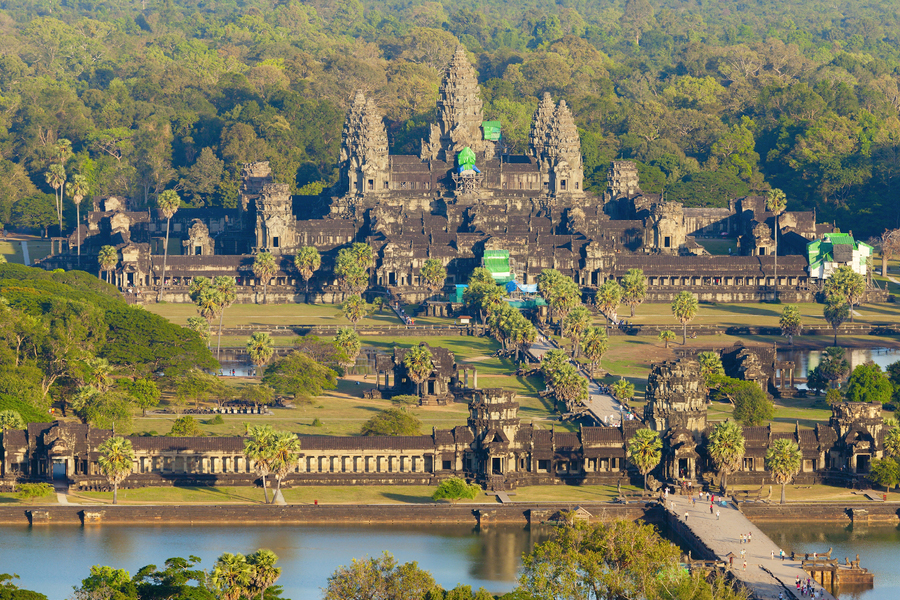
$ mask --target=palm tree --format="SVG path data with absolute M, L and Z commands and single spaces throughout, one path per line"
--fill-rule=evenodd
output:
M 421 385 L 430 375 L 434 371 L 433 356 L 428 347 L 423 344 L 408 349 L 403 359 L 403 363 L 411 380 L 417 384 L 418 395 L 421 397 L 422 393 Z
M 695 318 L 698 310 L 698 300 L 693 294 L 687 291 L 682 291 L 676 296 L 671 305 L 673 316 L 683 324 L 683 345 L 686 345 L 686 324 Z
M 595 367 L 601 364 L 603 355 L 609 350 L 609 339 L 604 327 L 591 327 L 586 330 L 581 342 L 581 350 L 583 354 L 588 360 L 590 364 L 590 374 L 593 379 Z
M 83 175 L 77 173 L 66 186 L 68 189 L 75 205 L 76 205 L 77 217 L 76 223 L 77 243 L 78 248 L 77 253 L 80 265 L 81 247 L 80 222 L 80 205 L 83 200 L 90 190 L 87 178 Z
M 847 303 L 835 298 L 829 298 L 823 312 L 823 316 L 828 323 L 832 326 L 834 335 L 834 345 L 837 345 L 838 328 L 847 320 L 851 313 L 851 308 Z
M 850 322 L 853 323 L 853 307 L 858 304 L 865 293 L 866 287 L 865 277 L 861 274 L 854 271 L 850 265 L 842 265 L 829 276 L 825 283 L 823 290 L 826 297 L 826 303 L 835 304 L 842 302 L 848 304 L 849 310 Z
M 774 440 L 765 455 L 765 466 L 772 474 L 775 481 L 781 485 L 781 504 L 785 504 L 785 487 L 801 469 L 802 461 L 802 454 L 800 448 L 793 440 L 783 438 Z
M 163 266 L 160 291 L 157 299 L 162 299 L 163 293 L 166 286 L 166 276 L 167 258 L 169 242 L 170 223 L 171 219 L 181 206 L 181 198 L 174 190 L 167 190 L 158 195 L 157 202 L 158 208 L 167 221 L 164 251 L 164 262 Z
M 219 306 L 219 322 L 217 346 L 217 352 L 216 356 L 218 361 L 220 353 L 221 340 L 224 310 L 231 306 L 236 301 L 236 285 L 234 277 L 222 276 L 216 276 L 213 281 L 212 284 L 218 296 Z
M 516 347 L 516 360 L 518 363 L 521 349 L 525 346 L 532 344 L 535 340 L 537 336 L 537 330 L 533 324 L 519 313 L 519 318 L 515 320 L 511 328 L 509 337 Z
M 107 478 L 114 491 L 113 504 L 117 504 L 117 487 L 133 471 L 134 453 L 131 441 L 122 437 L 111 437 L 100 445 L 98 449 L 100 455 L 98 459 L 98 465 L 102 474 Z
M 626 273 L 622 280 L 622 301 L 630 307 L 631 311 L 631 317 L 635 317 L 635 308 L 643 302 L 646 296 L 647 281 L 642 269 L 629 269 Z
M 348 368 L 354 365 L 361 349 L 361 344 L 358 333 L 352 327 L 342 327 L 338 329 L 337 334 L 333 340 L 334 345 L 341 351 L 345 360 L 344 365 Z
M 269 503 L 266 477 L 270 474 L 274 460 L 274 453 L 273 442 L 275 433 L 271 426 L 265 425 L 248 426 L 247 431 L 248 437 L 244 443 L 244 453 L 248 460 L 252 461 L 255 474 L 262 479 L 264 491 L 265 503 Z
M 221 593 L 221 600 L 240 600 L 245 594 L 252 581 L 253 569 L 244 555 L 225 553 L 217 559 L 210 577 L 210 582 L 213 588 Z
M 598 288 L 595 299 L 597 306 L 606 318 L 608 323 L 617 321 L 617 309 L 622 297 L 622 287 L 614 280 L 610 279 Z
M 108 283 L 111 283 L 109 273 L 116 268 L 118 261 L 118 254 L 116 249 L 114 246 L 106 245 L 100 249 L 98 256 L 98 261 L 101 271 L 105 271 L 107 276 L 106 278 Z
M 431 258 L 426 260 L 420 270 L 420 274 L 432 295 L 443 288 L 447 273 L 446 269 L 438 259 Z
M 628 441 L 627 448 L 627 456 L 631 463 L 636 466 L 644 478 L 644 490 L 646 493 L 647 487 L 647 475 L 660 463 L 662 443 L 658 433 L 648 428 L 644 428 L 636 431 L 632 438 Z
M 247 344 L 247 350 L 251 360 L 257 368 L 259 374 L 261 377 L 265 366 L 271 359 L 274 354 L 274 350 L 273 343 L 269 334 L 264 332 L 255 332 L 250 337 Z
M 658 335 L 658 339 L 664 342 L 664 346 L 667 350 L 669 342 L 674 341 L 676 337 L 676 335 L 673 331 L 669 330 L 662 330 Z
M 62 235 L 62 190 L 66 180 L 66 172 L 63 164 L 51 164 L 45 174 L 45 180 L 54 190 L 56 206 L 60 235 Z
M 294 260 L 295 266 L 304 280 L 305 284 L 305 289 L 306 301 L 309 302 L 308 293 L 309 295 L 309 281 L 315 272 L 321 265 L 321 257 L 319 251 L 314 246 L 303 246 L 298 251 Z
M 209 322 L 204 318 L 198 316 L 188 317 L 186 327 L 189 329 L 197 333 L 203 341 L 205 341 L 209 348 L 210 338 L 210 333 Z
M 272 551 L 264 549 L 260 549 L 247 557 L 247 561 L 250 565 L 252 569 L 251 581 L 250 583 L 252 590 L 248 589 L 247 593 L 249 597 L 254 596 L 252 592 L 259 591 L 259 599 L 263 600 L 267 589 L 273 585 L 281 575 L 281 569 L 275 566 L 278 559 L 277 555 Z
M 199 314 L 211 324 L 218 317 L 222 310 L 221 295 L 215 288 L 210 285 L 201 289 L 198 294 L 195 301 L 197 305 Z
M 295 469 L 297 460 L 301 447 L 301 442 L 295 433 L 286 432 L 275 432 L 272 441 L 272 462 L 271 469 L 276 481 L 276 487 L 273 497 L 273 502 L 279 497 L 282 480 Z
M 885 457 L 895 458 L 900 457 L 900 427 L 895 426 L 888 429 L 884 436 L 884 453 Z
M 367 307 L 365 302 L 359 294 L 353 294 L 347 298 L 341 306 L 342 311 L 344 316 L 354 325 L 364 317 L 367 315 Z
M 775 291 L 775 299 L 778 299 L 777 257 L 778 251 L 778 216 L 786 210 L 786 197 L 783 191 L 777 188 L 774 188 L 767 193 L 766 205 L 767 209 L 775 215 L 775 227 L 774 238 L 775 242 L 774 261 Z
M 716 425 L 710 435 L 708 445 L 708 452 L 723 478 L 722 487 L 723 493 L 727 493 L 727 475 L 740 469 L 745 451 L 745 441 L 742 428 L 735 421 L 726 421 Z
M 577 306 L 568 313 L 563 321 L 563 335 L 571 339 L 573 344 L 572 353 L 572 357 L 577 357 L 580 349 L 580 342 L 586 331 L 590 328 L 592 321 L 592 316 L 589 310 L 583 306 Z
M 620 376 L 620 380 L 616 381 L 611 387 L 615 398 L 624 404 L 627 404 L 630 399 L 634 396 L 635 387 L 633 383 Z
M 801 315 L 799 309 L 796 305 L 785 305 L 780 321 L 780 326 L 783 336 L 788 336 L 790 345 L 793 346 L 793 337 L 800 334 L 802 327 Z
M 257 254 L 252 267 L 254 275 L 263 283 L 264 289 L 264 303 L 267 303 L 267 286 L 272 277 L 277 273 L 278 269 L 274 256 L 268 252 L 262 252 Z

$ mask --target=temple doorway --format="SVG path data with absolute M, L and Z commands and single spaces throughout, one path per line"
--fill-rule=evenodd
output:
M 52 466 L 52 480 L 61 480 L 66 479 L 67 475 L 66 470 L 66 463 L 65 459 L 53 459 Z
M 501 465 L 501 458 L 496 458 L 492 458 L 492 470 L 493 474 L 502 474 Z

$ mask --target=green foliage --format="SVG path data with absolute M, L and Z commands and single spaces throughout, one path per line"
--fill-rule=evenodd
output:
M 666 348 L 668 348 L 668 344 L 676 339 L 676 335 L 673 331 L 669 330 L 662 330 L 658 335 L 658 340 L 664 342 Z
M 171 437 L 203 437 L 205 434 L 200 427 L 198 423 L 193 417 L 188 415 L 189 416 L 183 416 L 175 420 L 169 433 L 165 435 Z M 221 415 L 217 415 L 217 417 L 221 420 Z
M 845 353 L 845 349 L 835 346 L 827 347 L 817 368 L 819 375 L 832 385 L 834 385 L 845 377 L 849 371 L 849 364 L 844 357 Z
M 16 486 L 17 496 L 20 499 L 28 501 L 53 495 L 54 489 L 52 485 L 47 483 L 21 483 Z
M 893 387 L 889 379 L 877 364 L 870 362 L 856 366 L 851 374 L 845 392 L 847 401 L 854 402 L 875 402 L 886 404 L 891 401 Z
M 686 329 L 687 323 L 694 319 L 698 311 L 698 298 L 688 291 L 681 291 L 676 296 L 671 305 L 672 315 L 683 324 L 683 344 L 686 344 Z
M 724 368 L 722 364 L 721 357 L 718 352 L 708 351 L 699 353 L 697 358 L 701 368 L 701 374 L 704 378 L 704 382 L 707 388 L 712 388 L 716 383 L 717 379 L 725 375 Z
M 26 423 L 18 412 L 11 410 L 0 410 L 0 432 L 4 432 L 8 430 L 15 429 L 22 430 L 26 429 Z
M 364 423 L 359 434 L 366 436 L 411 436 L 420 435 L 422 422 L 408 411 L 396 408 L 390 408 L 381 411 Z
M 359 321 L 369 313 L 368 307 L 364 299 L 359 294 L 353 294 L 348 297 L 341 306 L 341 311 L 345 318 L 355 325 Z
M 727 475 L 740 469 L 745 450 L 745 440 L 742 428 L 732 421 L 726 421 L 716 424 L 709 436 L 707 450 L 716 467 L 723 476 L 723 489 L 727 489 Z
M 384 552 L 382 556 L 360 560 L 354 559 L 349 566 L 341 566 L 329 577 L 324 591 L 323 600 L 341 600 L 371 598 L 377 597 L 381 600 L 407 600 L 415 598 L 426 598 L 428 593 L 438 588 L 433 577 L 429 572 L 420 569 L 415 561 L 399 565 L 390 553 Z
M 888 491 L 896 486 L 900 483 L 900 465 L 895 458 L 887 458 L 883 459 L 873 459 L 870 464 L 869 473 L 868 477 L 874 483 L 885 487 Z
M 461 499 L 475 499 L 481 491 L 480 485 L 472 484 L 468 484 L 464 479 L 457 477 L 452 477 L 441 482 L 431 497 L 434 501 L 447 500 L 454 502 Z
M 216 414 L 213 418 L 205 420 L 203 424 L 210 425 L 221 425 L 225 423 L 224 419 L 221 414 Z M 175 435 L 171 432 L 170 430 L 170 435 Z M 174 430 L 174 424 L 173 427 Z
M 311 424 L 314 427 L 321 427 L 324 425 L 322 421 L 317 417 L 315 418 L 314 418 Z
M 844 401 L 844 397 L 839 389 L 828 389 L 825 396 L 825 401 L 829 406 L 840 403 Z
M 770 421 L 774 416 L 774 405 L 755 382 L 741 382 L 733 393 L 732 399 L 734 404 L 733 417 L 746 426 L 756 426 Z
M 49 422 L 51 419 L 47 412 L 38 410 L 31 404 L 17 398 L 4 394 L 0 394 L 0 411 L 4 412 L 9 411 L 17 413 L 26 424 L 33 423 Z
M 798 445 L 792 439 L 781 438 L 773 441 L 766 452 L 765 461 L 766 469 L 770 471 L 775 481 L 782 485 L 781 504 L 785 503 L 785 485 L 791 481 L 796 474 L 800 472 L 802 465 L 802 454 Z
M 143 414 L 146 415 L 146 410 L 155 407 L 159 404 L 161 393 L 155 381 L 147 378 L 133 380 L 123 379 L 117 380 L 117 385 L 124 389 L 131 398 L 135 405 L 142 409 Z
M 639 471 L 644 478 L 644 488 L 646 492 L 646 479 L 648 474 L 660 463 L 662 443 L 658 433 L 648 428 L 644 428 L 636 430 L 633 435 L 627 442 L 627 458 Z
M 325 389 L 335 389 L 337 384 L 337 374 L 330 368 L 317 362 L 302 352 L 295 351 L 287 356 L 277 360 L 268 367 L 262 379 L 262 383 L 271 387 L 276 393 L 293 396 L 295 400 L 311 401 L 313 397 L 320 396 Z
M 627 404 L 634 396 L 635 387 L 633 383 L 623 378 L 621 378 L 611 386 L 614 397 L 624 404 Z
M 37 592 L 21 589 L 12 583 L 12 580 L 18 579 L 18 575 L 14 575 L 0 573 L 0 600 L 48 600 L 46 596 Z
M 117 487 L 132 471 L 135 457 L 131 441 L 126 438 L 114 436 L 108 439 L 98 447 L 99 457 L 97 461 L 100 471 L 108 480 L 114 489 L 113 504 L 117 503 Z
M 818 366 L 809 371 L 807 375 L 807 385 L 808 389 L 813 390 L 817 396 L 820 395 L 821 391 L 827 389 L 829 386 L 829 380 L 824 376 L 821 368 Z
M 782 335 L 789 338 L 791 345 L 793 345 L 793 337 L 800 334 L 802 327 L 802 321 L 799 309 L 796 305 L 785 305 L 780 320 L 780 324 Z

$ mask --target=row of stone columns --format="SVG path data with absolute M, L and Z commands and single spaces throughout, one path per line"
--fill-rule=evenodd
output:
M 399 455 L 354 456 L 307 456 L 299 460 L 299 473 L 425 473 L 425 455 Z
M 205 456 L 199 455 L 185 456 L 141 456 L 136 459 L 133 469 L 135 473 L 164 473 L 207 474 L 225 474 L 229 473 L 238 474 L 250 473 L 252 465 L 244 455 L 232 456 Z

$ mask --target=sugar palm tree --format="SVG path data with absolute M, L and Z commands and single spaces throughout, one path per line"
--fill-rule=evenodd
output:
M 345 360 L 344 365 L 348 368 L 354 365 L 361 349 L 361 344 L 358 333 L 352 327 L 342 327 L 338 329 L 337 334 L 333 340 L 334 345 L 341 351 Z
M 66 186 L 69 191 L 75 205 L 77 214 L 76 220 L 77 248 L 78 261 L 80 265 L 81 247 L 80 218 L 80 205 L 83 200 L 90 190 L 88 180 L 84 175 L 76 174 Z
M 257 368 L 257 371 L 261 377 L 265 366 L 271 359 L 274 354 L 274 350 L 273 343 L 269 334 L 264 332 L 255 332 L 250 337 L 247 344 L 247 350 L 251 360 Z
M 276 481 L 276 488 L 273 495 L 273 502 L 278 498 L 280 493 L 282 480 L 295 469 L 301 446 L 300 439 L 293 433 L 284 431 L 282 432 L 275 432 L 272 441 L 272 473 Z
M 221 296 L 217 289 L 210 285 L 201 289 L 197 295 L 195 301 L 200 315 L 208 321 L 208 323 L 212 323 L 219 315 L 222 309 L 221 300 Z
M 210 575 L 210 582 L 213 588 L 221 593 L 221 600 L 239 600 L 244 597 L 251 584 L 253 573 L 253 569 L 244 555 L 225 553 L 218 558 Z
M 366 303 L 359 294 L 353 294 L 346 299 L 341 306 L 342 312 L 347 319 L 354 325 L 364 317 L 366 316 L 367 310 Z
M 661 453 L 662 443 L 658 433 L 648 428 L 644 428 L 636 431 L 631 439 L 628 440 L 627 447 L 627 456 L 629 461 L 637 467 L 644 479 L 644 490 L 646 493 L 647 487 L 647 476 L 659 463 L 661 459 Z
M 630 307 L 631 313 L 631 317 L 635 317 L 635 308 L 643 302 L 646 296 L 647 282 L 642 269 L 629 269 L 626 273 L 622 280 L 622 301 Z
M 735 421 L 726 421 L 716 425 L 710 435 L 708 445 L 708 452 L 713 461 L 723 478 L 722 485 L 723 492 L 727 492 L 727 476 L 740 469 L 745 451 L 745 441 L 742 428 Z
M 884 454 L 886 457 L 895 458 L 900 457 L 900 427 L 894 426 L 887 430 L 884 436 Z
M 257 254 L 252 267 L 254 275 L 263 283 L 264 289 L 264 303 L 267 303 L 267 286 L 272 277 L 277 273 L 278 269 L 274 256 L 268 252 L 262 252 Z
M 250 587 L 247 592 L 248 596 L 252 598 L 254 592 L 259 591 L 259 600 L 264 600 L 266 590 L 270 587 L 277 581 L 281 574 L 281 569 L 275 566 L 278 559 L 277 555 L 272 551 L 264 549 L 260 549 L 247 557 L 247 561 L 250 565 L 252 569 Z
M 590 328 L 592 320 L 592 316 L 589 310 L 583 306 L 577 306 L 568 313 L 563 321 L 563 335 L 572 340 L 573 346 L 572 353 L 573 357 L 577 357 L 580 349 L 580 342 L 586 331 Z
M 266 478 L 270 473 L 273 465 L 274 457 L 273 443 L 275 432 L 269 425 L 259 425 L 247 427 L 247 438 L 244 443 L 244 453 L 248 460 L 252 461 L 255 474 L 262 479 L 264 491 L 265 503 L 269 503 L 267 484 Z
M 219 321 L 217 347 L 217 352 L 216 356 L 218 361 L 220 350 L 224 311 L 234 303 L 236 299 L 236 285 L 234 277 L 222 276 L 216 276 L 212 283 L 217 293 L 219 302 Z
M 783 191 L 777 188 L 774 188 L 768 192 L 766 200 L 766 208 L 775 215 L 775 225 L 774 238 L 775 242 L 774 261 L 775 291 L 775 299 L 778 299 L 777 257 L 778 251 L 778 216 L 786 210 L 786 197 Z
M 45 174 L 45 180 L 54 190 L 55 199 L 60 235 L 62 235 L 62 193 L 66 179 L 66 172 L 63 164 L 51 164 Z
M 170 222 L 172 217 L 176 214 L 181 205 L 181 198 L 174 190 L 167 190 L 158 195 L 157 202 L 158 208 L 166 219 L 166 231 L 164 251 L 164 260 L 162 272 L 161 285 L 158 299 L 161 299 L 166 285 L 166 276 L 167 258 L 169 242 Z
M 765 466 L 772 474 L 775 481 L 781 485 L 781 504 L 785 504 L 785 487 L 801 469 L 802 463 L 802 454 L 800 448 L 793 440 L 783 438 L 774 440 L 765 455 Z
M 209 322 L 204 318 L 197 316 L 187 318 L 187 328 L 195 332 L 200 336 L 202 340 L 206 342 L 209 348 L 210 342 L 210 333 Z
M 303 279 L 305 283 L 305 289 L 306 301 L 309 302 L 308 296 L 309 292 L 309 281 L 315 272 L 321 265 L 321 258 L 320 254 L 316 248 L 312 246 L 303 246 L 298 251 L 294 260 L 295 266 Z
M 683 324 L 683 345 L 686 345 L 686 327 L 687 323 L 694 319 L 698 311 L 698 300 L 693 294 L 687 291 L 682 291 L 676 296 L 671 305 L 673 316 Z
M 609 279 L 597 289 L 595 301 L 599 310 L 603 313 L 608 323 L 617 321 L 617 310 L 622 298 L 622 288 L 615 280 Z
M 783 336 L 788 336 L 790 345 L 793 346 L 793 337 L 800 334 L 802 327 L 801 315 L 799 309 L 796 305 L 785 305 L 780 320 L 780 326 Z
M 446 269 L 440 260 L 432 258 L 425 261 L 420 271 L 420 274 L 424 281 L 425 285 L 429 290 L 432 295 L 439 291 L 443 288 L 447 273 Z
M 403 364 L 407 371 L 408 376 L 417 386 L 418 395 L 421 397 L 422 393 L 421 385 L 430 375 L 434 371 L 433 356 L 427 346 L 423 345 L 419 345 L 411 348 L 407 351 L 403 359 Z
M 609 350 L 609 339 L 604 327 L 590 327 L 586 331 L 581 341 L 581 351 L 590 363 L 590 374 L 593 379 L 595 367 L 601 365 L 603 355 Z
M 105 271 L 107 282 L 110 283 L 110 277 L 109 273 L 116 268 L 118 261 L 118 254 L 116 249 L 114 246 L 106 245 L 100 249 L 98 256 L 98 261 L 101 271 Z
M 98 449 L 100 455 L 98 459 L 98 465 L 102 474 L 107 478 L 114 491 L 113 504 L 117 504 L 117 493 L 118 485 L 123 482 L 132 471 L 134 459 L 134 453 L 131 441 L 122 437 L 112 437 L 101 444 Z
M 669 342 L 676 340 L 676 335 L 673 331 L 669 330 L 662 330 L 658 335 L 658 339 L 664 342 L 664 346 L 667 350 Z
M 633 383 L 620 376 L 620 380 L 616 381 L 611 387 L 614 397 L 622 403 L 627 405 L 628 401 L 632 399 L 634 395 L 635 387 Z

